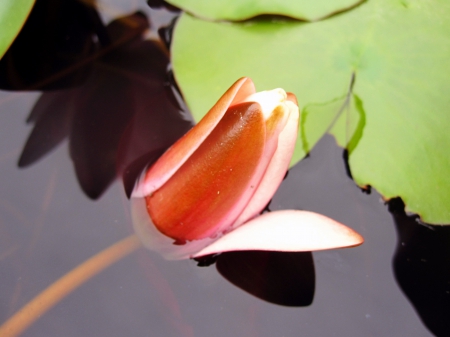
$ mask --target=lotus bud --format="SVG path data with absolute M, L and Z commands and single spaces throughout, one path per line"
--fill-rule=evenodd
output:
M 248 78 L 242 78 L 230 87 L 203 119 L 163 154 L 155 164 L 142 174 L 132 194 L 132 215 L 135 229 L 145 245 L 168 258 L 177 259 L 195 257 L 222 251 L 256 249 L 296 251 L 306 250 L 291 242 L 283 244 L 283 235 L 290 240 L 300 236 L 308 241 L 308 236 L 302 236 L 305 220 L 318 228 L 330 226 L 330 242 L 318 244 L 319 249 L 358 245 L 363 242 L 362 237 L 352 230 L 330 219 L 314 213 L 297 211 L 272 212 L 268 215 L 258 216 L 276 192 L 287 170 L 294 150 L 298 130 L 299 112 L 296 97 L 280 88 L 256 93 L 253 82 Z M 246 231 L 240 236 L 239 228 L 254 228 L 250 232 Z M 270 238 L 277 236 L 272 231 L 282 235 L 276 243 Z M 295 232 L 294 236 L 290 235 L 286 226 Z M 260 221 L 262 231 L 258 231 Z M 227 236 L 234 239 L 227 241 Z M 258 246 L 255 241 L 261 240 Z M 307 246 L 308 250 L 315 248 Z

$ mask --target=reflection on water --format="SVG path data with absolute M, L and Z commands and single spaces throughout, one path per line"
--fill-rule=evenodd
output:
M 136 176 L 143 167 L 136 168 L 136 164 L 150 165 L 166 149 L 187 131 L 192 125 L 181 112 L 180 107 L 170 86 L 167 70 L 169 62 L 168 54 L 158 41 L 143 40 L 142 35 L 148 27 L 148 19 L 140 12 L 116 20 L 99 30 L 99 42 L 104 41 L 92 57 L 71 65 L 77 72 L 80 65 L 88 64 L 91 70 L 81 85 L 68 89 L 44 92 L 35 105 L 28 119 L 34 126 L 19 160 L 19 166 L 24 167 L 34 163 L 54 148 L 68 136 L 70 153 L 80 185 L 85 193 L 92 198 L 98 198 L 118 175 L 125 175 L 125 179 L 127 191 L 132 189 Z M 27 52 L 19 47 L 12 49 L 19 54 Z M 11 78 L 19 77 L 18 73 L 12 72 Z
M 11 90 L 59 89 L 81 83 L 87 76 L 89 69 L 89 64 L 80 65 L 84 60 L 95 52 L 95 46 L 92 38 L 100 23 L 100 19 L 94 8 L 81 1 L 73 0 L 62 1 L 58 0 L 37 1 L 22 30 L 0 62 L 0 88 Z
M 219 256 L 215 267 L 197 268 L 195 261 L 165 261 L 156 254 L 142 250 L 127 257 L 89 281 L 52 309 L 26 331 L 23 336 L 279 336 L 364 336 L 428 336 L 430 331 L 439 336 L 448 336 L 450 332 L 445 320 L 449 313 L 448 232 L 440 227 L 432 231 L 395 211 L 393 220 L 375 190 L 370 196 L 362 193 L 346 175 L 341 153 L 331 137 L 325 137 L 305 160 L 292 169 L 271 203 L 271 209 L 306 209 L 325 214 L 361 232 L 366 239 L 365 245 L 355 249 L 286 255 L 282 253 L 229 253 Z M 61 33 L 81 29 L 81 36 L 69 35 L 71 39 L 79 42 L 48 49 L 69 56 L 62 62 L 58 58 L 40 59 L 30 71 L 28 65 L 7 80 L 2 72 L 2 88 L 15 89 L 37 86 L 44 81 L 43 89 L 64 87 L 64 90 L 46 91 L 40 96 L 33 93 L 0 92 L 0 260 L 0 320 L 4 321 L 50 284 L 93 255 L 132 233 L 128 202 L 121 184 L 112 182 L 117 175 L 123 175 L 126 189 L 130 190 L 137 173 L 191 126 L 179 108 L 169 85 L 168 55 L 161 43 L 143 39 L 142 35 L 155 12 L 142 5 L 143 14 L 131 14 L 102 28 L 92 10 L 74 0 L 60 7 L 74 15 L 85 15 L 92 25 L 70 20 L 59 20 Z M 75 70 L 51 82 L 45 82 L 47 76 L 58 74 L 65 66 Z M 93 198 L 103 195 L 95 204 L 80 194 L 73 170 L 84 192 Z M 23 67 L 12 54 L 6 60 L 17 68 Z M 65 139 L 69 141 L 70 160 L 65 146 L 57 147 Z M 24 170 L 17 170 L 16 163 L 19 156 L 21 166 L 33 165 Z M 33 125 L 31 132 L 23 123 L 27 116 Z M 396 225 L 400 244 L 396 249 Z M 21 153 L 21 146 L 29 133 L 29 137 Z M 395 252 L 393 273 L 390 264 Z M 46 76 L 42 69 L 50 69 Z M 305 306 L 293 308 L 286 305 Z

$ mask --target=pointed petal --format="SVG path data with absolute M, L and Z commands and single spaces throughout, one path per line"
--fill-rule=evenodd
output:
M 244 77 L 235 82 L 211 109 L 200 122 L 196 125 L 161 156 L 159 160 L 153 165 L 140 182 L 133 193 L 133 197 L 142 197 L 151 193 L 163 185 L 194 152 L 217 125 L 227 110 L 230 106 L 240 102 L 246 97 L 254 93 L 255 89 L 254 85 L 251 79 Z
M 266 213 L 252 220 L 220 238 L 194 255 L 196 257 L 228 251 L 260 250 L 294 252 L 297 251 L 310 251 L 349 247 L 356 246 L 362 244 L 364 240 L 359 234 L 350 228 L 329 218 L 319 214 L 305 211 L 288 210 Z
M 276 150 L 258 187 L 253 197 L 240 216 L 233 227 L 236 227 L 254 217 L 260 213 L 272 198 L 282 181 L 288 169 L 289 165 L 295 146 L 297 136 L 299 121 L 299 112 L 297 104 L 288 104 L 290 111 L 287 123 L 281 132 L 278 137 L 278 141 Z M 292 102 L 289 98 L 289 93 L 287 98 Z

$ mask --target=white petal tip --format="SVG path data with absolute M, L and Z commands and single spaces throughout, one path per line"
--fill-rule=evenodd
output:
M 280 88 L 271 90 L 258 92 L 251 95 L 246 98 L 243 102 L 256 102 L 260 104 L 263 113 L 266 118 L 270 117 L 273 111 L 277 106 L 286 101 L 287 95 L 285 91 Z

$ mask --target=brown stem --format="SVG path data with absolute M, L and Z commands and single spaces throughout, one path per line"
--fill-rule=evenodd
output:
M 46 312 L 89 279 L 136 250 L 142 245 L 136 235 L 131 235 L 100 252 L 79 265 L 73 269 L 49 286 L 24 306 L 4 323 L 0 328 L 0 336 L 5 337 L 13 337 L 18 336 Z

